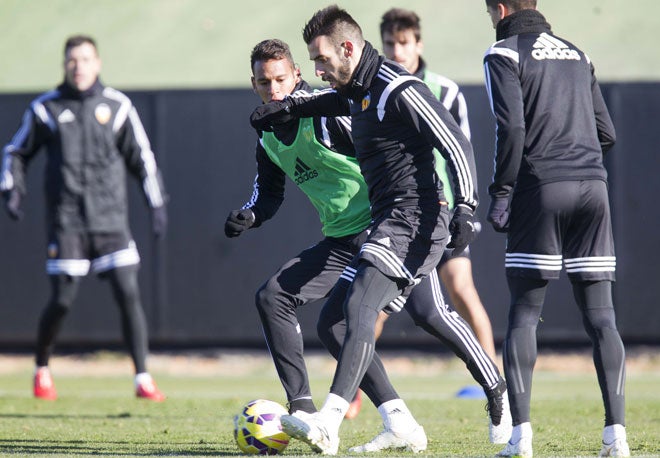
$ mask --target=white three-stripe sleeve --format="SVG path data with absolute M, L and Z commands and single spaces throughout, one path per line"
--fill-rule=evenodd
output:
M 107 86 L 103 91 L 103 95 L 120 103 L 113 122 L 113 132 L 117 133 L 124 129 L 129 138 L 127 142 L 120 144 L 119 147 L 123 154 L 128 155 L 127 160 L 134 172 L 140 173 L 143 190 L 151 208 L 161 207 L 165 202 L 165 194 L 154 155 L 148 137 L 137 112 L 131 101 L 125 94 Z M 133 151 L 137 152 L 137 157 L 131 157 Z
M 404 89 L 400 95 L 404 103 L 412 109 L 411 115 L 415 113 L 419 121 L 413 119 L 413 123 L 419 125 L 420 130 L 444 156 L 448 163 L 454 179 L 454 193 L 457 203 L 465 203 L 473 207 L 477 206 L 478 201 L 476 185 L 476 168 L 474 162 L 472 146 L 450 114 L 432 94 L 423 83 L 417 84 L 413 83 Z
M 37 125 L 42 124 L 51 132 L 57 131 L 57 125 L 53 117 L 43 104 L 47 101 L 60 95 L 58 91 L 50 91 L 43 94 L 32 102 L 29 108 L 24 112 L 20 126 L 8 144 L 4 146 L 0 160 L 0 191 L 8 191 L 18 187 L 19 192 L 25 193 L 25 166 L 39 150 L 45 139 Z

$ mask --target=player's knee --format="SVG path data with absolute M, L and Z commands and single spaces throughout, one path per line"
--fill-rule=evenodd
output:
M 281 291 L 273 287 L 270 281 L 262 285 L 256 293 L 255 296 L 255 304 L 260 314 L 264 314 L 271 315 L 277 312 L 278 308 L 286 305 L 287 301 L 282 300 L 282 296 Z
M 596 308 L 590 308 L 585 310 L 585 320 L 591 328 L 593 328 L 598 334 L 602 334 L 602 330 L 607 329 L 616 329 L 615 314 L 614 309 L 610 307 L 600 307 Z

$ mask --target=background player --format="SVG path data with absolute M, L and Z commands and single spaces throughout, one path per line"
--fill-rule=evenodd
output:
M 424 45 L 422 41 L 420 19 L 415 12 L 399 8 L 392 8 L 382 15 L 380 26 L 383 54 L 388 58 L 402 65 L 412 74 L 425 82 L 435 96 L 451 114 L 469 141 L 470 131 L 467 107 L 464 97 L 456 83 L 444 76 L 429 71 L 422 55 Z M 446 288 L 454 308 L 471 326 L 481 345 L 494 362 L 496 357 L 492 328 L 488 315 L 480 299 L 473 280 L 469 246 L 461 253 L 455 256 L 452 249 L 446 249 L 437 270 Z M 454 200 L 446 162 L 442 155 L 436 152 L 436 170 L 443 183 L 443 190 L 450 209 L 454 208 Z M 377 326 L 376 335 L 380 335 L 382 324 L 388 315 L 381 312 Z
M 4 148 L 0 186 L 10 218 L 20 219 L 22 215 L 21 202 L 26 192 L 26 167 L 43 145 L 47 154 L 46 177 L 46 197 L 48 236 L 48 258 L 46 266 L 52 290 L 50 299 L 40 318 L 36 350 L 36 368 L 34 380 L 34 395 L 39 398 L 54 400 L 57 394 L 48 366 L 55 339 L 78 291 L 80 279 L 90 271 L 109 281 L 121 314 L 122 331 L 136 369 L 135 386 L 137 396 L 157 401 L 165 399 L 145 367 L 148 350 L 147 326 L 139 295 L 137 272 L 140 259 L 128 226 L 126 175 L 127 170 L 142 182 L 142 187 L 152 212 L 153 230 L 157 237 L 164 234 L 167 222 L 164 191 L 153 153 L 136 110 L 126 95 L 101 83 L 99 77 L 101 62 L 94 39 L 81 35 L 67 39 L 64 50 L 64 82 L 54 90 L 43 94 L 31 103 L 16 134 Z

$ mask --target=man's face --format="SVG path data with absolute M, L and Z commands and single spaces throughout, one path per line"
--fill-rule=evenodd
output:
M 68 84 L 80 91 L 84 91 L 90 88 L 97 79 L 101 69 L 101 60 L 95 47 L 89 43 L 84 43 L 78 46 L 70 48 L 66 51 L 64 64 L 65 72 L 65 79 Z
M 329 83 L 331 87 L 341 92 L 345 88 L 348 86 L 351 80 L 353 71 L 350 55 L 353 49 L 348 49 L 346 42 L 338 50 L 327 36 L 321 35 L 313 39 L 308 45 L 308 49 L 310 60 L 314 61 L 316 76 Z
M 392 33 L 390 32 L 383 32 L 382 39 L 383 53 L 387 58 L 396 62 L 403 66 L 411 73 L 415 73 L 419 66 L 419 59 L 423 49 L 423 45 L 421 41 L 417 41 L 413 29 L 407 29 Z
M 296 85 L 300 80 L 300 76 L 299 72 L 291 62 L 285 58 L 280 59 L 272 59 L 265 61 L 256 61 L 253 67 L 252 85 L 254 90 L 264 103 L 282 100 L 288 95 L 292 93 Z

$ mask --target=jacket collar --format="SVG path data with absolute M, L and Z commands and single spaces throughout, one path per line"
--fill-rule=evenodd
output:
M 551 33 L 551 27 L 542 14 L 536 10 L 532 9 L 524 9 L 511 14 L 500 21 L 496 28 L 496 39 L 497 41 L 524 33 Z
M 379 55 L 378 53 L 368 41 L 365 41 L 365 45 L 363 49 L 361 57 L 355 69 L 349 86 L 345 91 L 346 96 L 354 100 L 360 100 L 368 89 L 372 84 L 385 57 Z
M 84 91 L 79 91 L 75 88 L 70 85 L 65 81 L 57 88 L 64 97 L 72 99 L 84 99 L 96 95 L 101 94 L 104 89 L 104 85 L 100 81 L 98 78 L 91 87 Z

